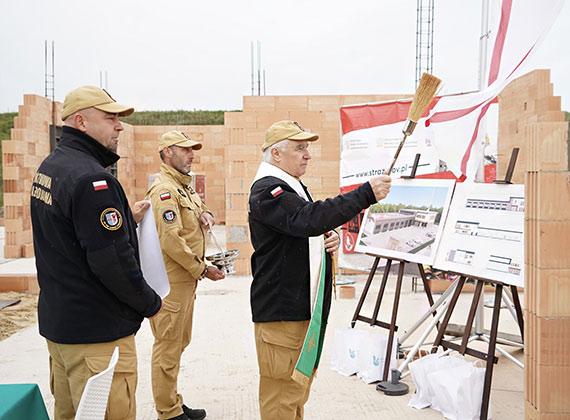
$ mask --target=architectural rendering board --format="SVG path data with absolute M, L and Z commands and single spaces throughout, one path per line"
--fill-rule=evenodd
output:
M 434 266 L 436 268 L 487 279 L 496 280 L 511 285 L 524 286 L 524 185 L 506 185 L 465 183 L 456 185 L 455 191 Z
M 455 183 L 453 180 L 412 179 L 398 179 L 393 181 L 390 193 L 385 199 L 366 210 L 356 244 L 356 251 L 392 258 L 399 258 L 407 261 L 425 264 L 433 264 Z

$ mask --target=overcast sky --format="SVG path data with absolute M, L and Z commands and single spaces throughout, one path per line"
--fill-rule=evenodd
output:
M 109 92 L 118 101 L 142 110 L 242 109 L 242 96 L 251 94 L 250 57 L 250 42 L 260 40 L 262 47 L 262 67 L 266 72 L 267 95 L 413 93 L 415 89 L 415 56 L 416 0 L 290 0 L 286 1 L 262 0 L 237 1 L 223 0 L 171 0 L 163 2 L 144 0 L 88 0 L 74 1 L 52 0 L 0 0 L 0 112 L 16 111 L 26 93 L 44 95 L 44 40 L 55 41 L 55 99 L 62 102 L 68 91 L 84 84 L 100 85 L 100 71 L 107 71 Z M 465 92 L 478 89 L 479 38 L 481 30 L 481 0 L 437 0 L 435 5 L 433 74 L 445 81 L 445 93 Z M 555 95 L 562 96 L 562 108 L 570 111 L 570 5 L 566 2 L 559 17 L 527 69 L 550 68 Z

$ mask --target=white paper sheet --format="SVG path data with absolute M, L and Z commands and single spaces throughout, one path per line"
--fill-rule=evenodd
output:
M 149 207 L 144 216 L 137 229 L 137 234 L 139 242 L 139 253 L 141 264 L 141 268 L 146 281 L 155 291 L 162 299 L 170 293 L 170 287 L 166 270 L 163 259 L 159 240 L 154 217 L 152 207 Z

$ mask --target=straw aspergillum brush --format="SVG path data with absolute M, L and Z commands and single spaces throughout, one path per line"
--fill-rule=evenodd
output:
M 427 73 L 423 73 L 420 83 L 413 98 L 405 125 L 402 131 L 404 135 L 393 158 L 393 160 L 386 174 L 390 175 L 393 169 L 397 159 L 403 147 L 406 138 L 412 134 L 419 120 L 429 105 L 434 96 L 441 81 L 440 79 Z

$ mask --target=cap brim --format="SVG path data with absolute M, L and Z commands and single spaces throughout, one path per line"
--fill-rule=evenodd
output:
M 202 144 L 198 142 L 191 140 L 187 140 L 182 142 L 174 144 L 173 145 L 180 147 L 192 147 L 193 150 L 199 150 L 202 148 Z
M 288 139 L 292 140 L 303 141 L 314 141 L 318 140 L 319 136 L 315 134 L 308 132 L 301 132 L 299 133 L 288 137 Z
M 108 113 L 117 114 L 121 117 L 130 116 L 134 111 L 134 107 L 128 107 L 124 105 L 114 102 L 111 103 L 93 106 L 95 108 Z

